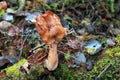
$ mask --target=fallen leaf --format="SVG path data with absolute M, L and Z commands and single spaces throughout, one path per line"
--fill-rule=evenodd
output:
M 2 33 L 6 33 L 10 36 L 13 36 L 19 33 L 19 31 L 18 27 L 13 25 L 9 22 L 5 21 L 1 21 L 0 24 L 0 32 Z
M 9 46 L 8 52 L 10 56 L 11 55 L 16 54 L 15 51 L 16 53 L 15 48 L 15 46 Z

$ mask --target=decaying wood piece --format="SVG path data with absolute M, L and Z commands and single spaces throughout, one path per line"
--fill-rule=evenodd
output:
M 37 63 L 42 64 L 45 58 L 46 59 L 48 55 L 47 53 L 43 51 L 38 51 L 40 52 L 34 53 L 27 58 L 28 61 L 30 65 L 37 64 Z
M 62 40 L 65 35 L 67 35 L 67 29 L 63 27 L 58 16 L 52 12 L 51 11 L 47 11 L 47 12 L 43 14 L 39 14 L 36 19 L 36 23 L 35 23 L 37 30 L 40 35 L 40 36 L 44 43 L 49 45 L 49 50 L 48 57 L 45 61 L 44 66 L 50 71 L 52 71 L 56 69 L 58 65 L 58 60 L 57 47 L 57 43 L 58 43 Z

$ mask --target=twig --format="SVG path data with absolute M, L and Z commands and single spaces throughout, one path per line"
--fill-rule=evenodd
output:
M 73 29 L 72 31 L 70 31 L 66 34 L 69 35 L 73 33 L 77 34 L 76 33 Z
M 96 78 L 95 80 L 98 80 L 103 73 L 111 66 L 110 62 L 104 69 Z
M 66 0 L 64 0 L 62 7 L 61 15 L 62 14 L 63 14 L 65 7 Z
M 80 12 L 79 11 L 74 8 L 76 7 L 70 7 L 70 9 L 71 9 L 78 15 L 82 13 Z
M 22 42 L 22 40 L 24 36 L 22 35 L 21 41 L 21 45 L 20 52 L 18 60 L 20 60 L 21 55 L 22 55 L 24 44 L 28 37 L 29 36 L 25 36 L 25 38 Z
M 103 7 L 104 9 L 109 16 L 111 16 L 109 12 L 105 7 L 104 5 Z M 102 5 L 101 1 L 99 0 L 99 4 Z
M 94 7 L 90 1 L 91 0 L 88 0 L 89 3 L 93 10 L 95 10 L 95 8 Z
M 57 50 L 58 52 L 64 55 L 65 55 L 67 54 L 59 50 Z M 71 57 L 75 59 L 74 55 L 73 57 L 72 55 Z
M 45 45 L 45 43 L 42 43 L 42 44 L 35 47 L 30 50 L 29 52 L 32 52 L 37 49 Z

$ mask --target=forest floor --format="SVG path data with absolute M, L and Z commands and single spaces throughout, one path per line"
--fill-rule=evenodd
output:
M 0 80 L 120 80 L 120 1 L 118 0 L 62 0 L 5 0 L 0 2 Z M 44 68 L 44 60 L 48 57 L 49 47 L 47 44 L 45 44 L 38 32 L 38 28 L 36 28 L 35 21 L 38 14 L 43 14 L 48 11 L 50 11 L 59 16 L 62 26 L 68 30 L 67 34 L 60 43 L 58 43 L 57 49 L 57 53 L 59 58 L 58 67 L 53 71 L 49 71 Z

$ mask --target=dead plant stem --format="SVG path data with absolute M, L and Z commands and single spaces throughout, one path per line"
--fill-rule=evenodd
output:
M 109 63 L 104 69 L 96 78 L 95 80 L 98 80 L 103 73 L 111 66 L 111 63 Z

